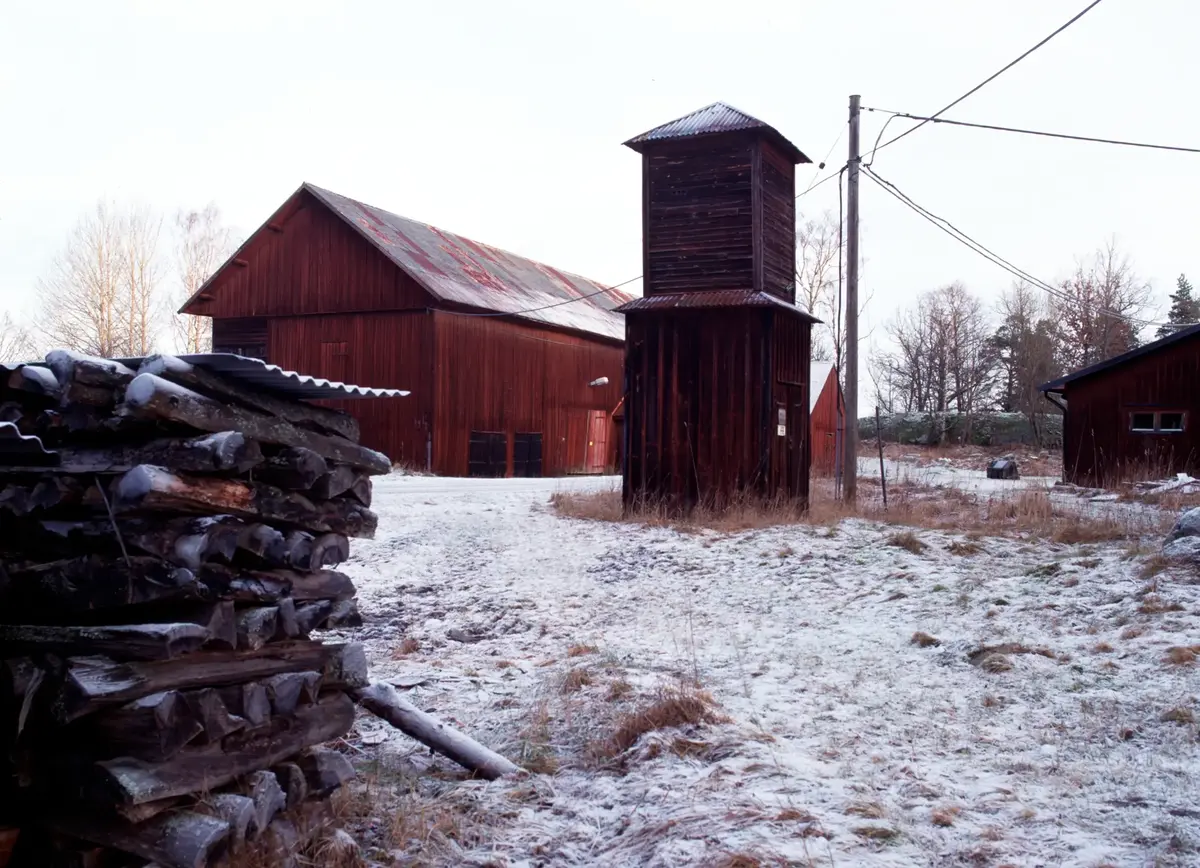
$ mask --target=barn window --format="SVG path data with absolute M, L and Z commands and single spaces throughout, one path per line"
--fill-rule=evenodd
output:
M 1137 412 L 1131 414 L 1131 430 L 1136 433 L 1179 433 L 1185 430 L 1186 414 L 1182 412 L 1172 411 L 1164 412 Z

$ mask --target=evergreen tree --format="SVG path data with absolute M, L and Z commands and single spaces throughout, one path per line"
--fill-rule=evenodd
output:
M 1172 304 L 1168 316 L 1168 322 L 1158 328 L 1157 337 L 1162 338 L 1182 328 L 1200 322 L 1200 300 L 1193 298 L 1193 287 L 1182 273 L 1177 280 L 1177 291 L 1170 296 Z

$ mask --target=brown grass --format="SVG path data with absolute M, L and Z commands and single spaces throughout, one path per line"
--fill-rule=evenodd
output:
M 1170 565 L 1170 560 L 1160 554 L 1149 556 L 1139 571 L 1139 577 L 1144 580 L 1154 577 L 1166 570 Z
M 392 659 L 399 659 L 415 653 L 419 651 L 421 647 L 419 640 L 411 636 L 405 638 L 392 650 Z
M 920 555 L 927 549 L 927 545 L 911 530 L 896 533 L 891 535 L 887 541 L 888 545 L 905 550 L 915 555 Z
M 954 806 L 947 806 L 933 809 L 931 813 L 931 820 L 934 825 L 945 827 L 953 826 L 955 820 L 962 812 L 961 808 Z
M 977 542 L 968 540 L 969 541 L 956 541 L 947 546 L 947 551 L 951 554 L 966 557 L 973 556 L 979 554 L 984 550 L 982 545 Z
M 564 677 L 560 688 L 562 693 L 566 694 L 578 692 L 584 687 L 593 683 L 593 678 L 589 670 L 585 667 L 580 666 L 570 669 Z
M 892 828 L 884 826 L 875 826 L 859 826 L 852 829 L 853 833 L 859 836 L 870 840 L 883 841 L 891 840 L 899 835 L 898 831 Z
M 1095 645 L 1092 650 L 1096 653 L 1111 653 L 1114 651 L 1114 647 L 1110 643 L 1103 641 Z
M 924 648 L 939 646 L 942 642 L 930 634 L 920 631 L 916 631 L 911 638 L 910 643 L 918 646 Z
M 643 504 L 624 511 L 620 491 L 588 493 L 555 493 L 549 501 L 558 514 L 567 518 L 671 527 L 686 532 L 713 530 L 726 533 L 796 524 L 831 527 L 848 518 L 862 518 L 904 527 L 964 533 L 975 536 L 1030 535 L 1063 544 L 1077 545 L 1138 538 L 1146 534 L 1166 532 L 1174 518 L 1166 512 L 1127 517 L 1122 521 L 1052 502 L 1048 492 L 1041 490 L 1022 490 L 986 496 L 951 488 L 927 486 L 911 482 L 888 482 L 888 508 L 883 507 L 879 479 L 861 478 L 856 505 L 849 505 L 834 498 L 829 480 L 815 480 L 808 509 L 793 501 L 766 502 L 746 496 L 718 509 L 700 505 L 687 513 L 665 505 Z M 963 555 L 976 553 L 971 543 L 955 543 L 950 550 Z
M 592 745 L 590 753 L 595 760 L 603 761 L 615 759 L 635 745 L 642 736 L 654 731 L 670 728 L 725 722 L 726 718 L 716 711 L 715 702 L 709 692 L 683 687 L 662 689 L 651 702 L 640 709 L 621 715 L 616 722 L 614 730 L 608 738 Z
M 1124 640 L 1131 640 L 1142 636 L 1146 631 L 1146 627 L 1143 625 L 1130 625 L 1125 627 L 1120 634 L 1120 638 Z
M 1160 717 L 1161 722 L 1172 722 L 1185 725 L 1193 724 L 1196 720 L 1195 714 L 1190 708 L 1181 706 L 1164 711 Z
M 1173 665 L 1188 665 L 1194 663 L 1200 655 L 1200 645 L 1192 646 L 1178 646 L 1168 648 L 1165 655 L 1164 661 Z
M 573 644 L 568 648 L 567 657 L 571 658 L 595 654 L 600 650 L 595 646 L 587 644 Z
M 872 801 L 855 801 L 845 808 L 844 813 L 848 815 L 861 817 L 867 819 L 881 819 L 886 816 L 886 812 L 884 808 L 880 803 Z
M 630 682 L 622 678 L 610 682 L 606 696 L 610 702 L 617 702 L 631 695 L 633 691 L 633 687 Z
M 1184 607 L 1180 603 L 1164 600 L 1158 593 L 1149 593 L 1143 599 L 1141 604 L 1138 608 L 1138 613 L 1150 615 L 1174 612 L 1184 611 Z

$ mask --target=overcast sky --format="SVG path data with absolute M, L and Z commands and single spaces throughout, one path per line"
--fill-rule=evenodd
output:
M 715 100 L 725 101 L 775 126 L 815 160 L 823 159 L 844 129 L 848 94 L 861 93 L 864 105 L 930 114 L 1027 49 L 1086 5 L 1085 0 L 945 0 L 590 2 L 225 2 L 14 2 L 5 3 L 0 39 L 0 306 L 30 316 L 36 308 L 35 284 L 76 219 L 100 198 L 148 204 L 169 213 L 214 202 L 243 234 L 254 230 L 303 180 L 601 281 L 622 282 L 640 273 L 640 161 L 621 141 Z M 1200 203 L 1200 156 L 1056 141 L 929 125 L 881 153 L 874 168 L 917 200 L 1031 273 L 1052 281 L 1113 234 L 1164 299 L 1179 272 L 1200 272 L 1196 233 Z M 1060 36 L 946 116 L 1106 137 L 1200 146 L 1200 117 L 1193 106 L 1200 77 L 1200 4 L 1192 0 L 1106 0 Z M 877 323 L 922 291 L 956 280 L 991 298 L 1011 279 L 863 181 L 864 288 L 875 293 L 869 318 Z M 799 202 L 809 214 L 837 206 L 837 184 L 828 183 Z M 863 144 L 873 143 L 884 118 L 865 116 Z M 846 159 L 844 135 L 829 160 L 834 169 Z M 808 186 L 814 167 L 802 167 L 797 183 Z

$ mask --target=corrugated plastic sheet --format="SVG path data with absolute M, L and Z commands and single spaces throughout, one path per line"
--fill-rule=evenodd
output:
M 180 355 L 175 358 L 251 388 L 295 399 L 348 399 L 408 396 L 410 392 L 402 390 L 363 387 L 300 374 L 263 361 L 234 354 L 211 353 Z M 145 359 L 137 358 L 119 360 L 132 368 L 138 368 Z
M 749 290 L 714 290 L 695 292 L 684 292 L 637 298 L 619 308 L 622 313 L 692 309 L 706 309 L 744 307 L 780 308 L 816 323 L 820 321 L 794 305 L 771 294 Z
M 632 296 L 596 282 L 353 200 L 307 183 L 304 187 L 359 231 L 366 238 L 439 300 L 505 314 L 547 325 L 586 332 L 617 340 L 624 338 L 624 319 L 613 311 Z

